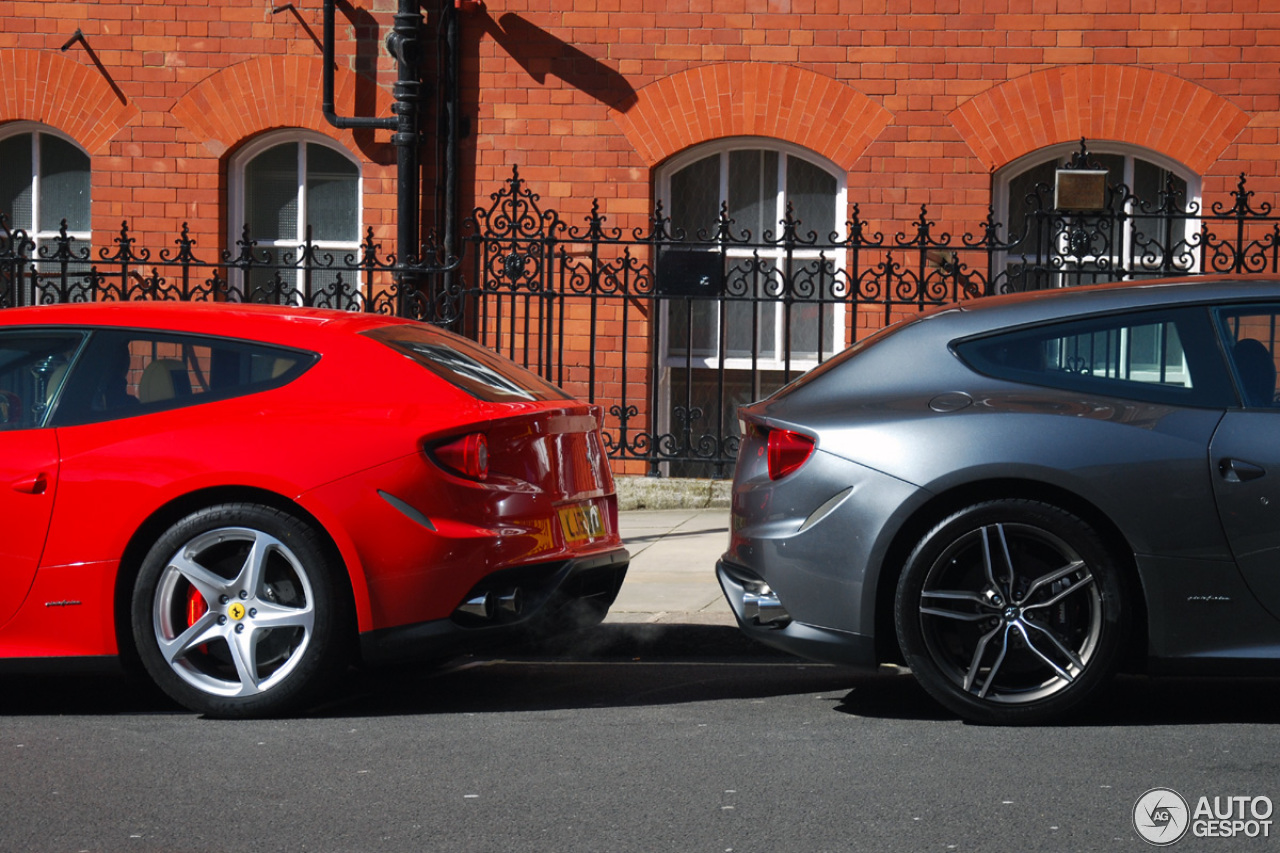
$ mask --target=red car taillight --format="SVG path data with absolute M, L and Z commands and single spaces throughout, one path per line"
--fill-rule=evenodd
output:
M 483 433 L 473 433 L 435 447 L 431 451 L 436 460 L 454 472 L 475 480 L 485 480 L 488 474 L 489 462 L 489 454 L 487 440 Z
M 767 459 L 768 473 L 771 480 L 777 480 L 788 475 L 803 466 L 814 450 L 815 442 L 812 437 L 787 430 L 774 429 L 769 431 L 767 442 Z

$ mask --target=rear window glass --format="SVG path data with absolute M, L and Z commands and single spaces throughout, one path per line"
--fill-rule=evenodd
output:
M 1207 327 L 1205 313 L 1191 308 L 1121 316 L 1107 315 L 1064 323 L 1019 330 L 956 344 L 954 349 L 971 367 L 989 376 L 1057 388 L 1174 405 L 1220 406 L 1228 402 L 1228 388 Z
M 547 401 L 571 399 L 570 395 L 528 370 L 470 340 L 453 335 L 447 335 L 432 327 L 419 325 L 393 325 L 365 332 L 367 336 L 397 350 L 451 384 L 479 399 L 490 402 L 503 402 L 536 400 Z

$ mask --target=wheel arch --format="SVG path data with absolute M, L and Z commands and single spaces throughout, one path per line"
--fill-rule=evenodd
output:
M 216 505 L 232 503 L 251 503 L 263 505 L 292 515 L 313 528 L 330 557 L 345 570 L 340 578 L 341 588 L 357 617 L 363 600 L 367 608 L 367 596 L 358 596 L 354 587 L 358 575 L 326 525 L 299 503 L 269 490 L 247 486 L 218 486 L 194 491 L 174 499 L 155 510 L 135 531 L 125 547 L 116 576 L 113 598 L 114 624 L 118 650 L 122 663 L 132 671 L 141 671 L 142 665 L 134 642 L 130 613 L 133 590 L 144 560 L 153 546 L 170 527 L 190 514 Z M 351 643 L 356 644 L 354 624 Z
M 955 512 L 974 504 L 997 499 L 1030 500 L 1051 505 L 1077 516 L 1097 532 L 1121 566 L 1121 580 L 1133 609 L 1128 647 L 1122 650 L 1123 665 L 1139 665 L 1146 651 L 1147 625 L 1146 599 L 1137 568 L 1134 550 L 1122 532 L 1108 516 L 1093 503 L 1068 489 L 1038 481 L 1011 478 L 979 481 L 963 484 L 940 493 L 915 510 L 897 530 L 885 551 L 876 585 L 874 622 L 877 660 L 901 664 L 903 660 L 894 623 L 894 599 L 900 576 L 913 549 L 932 528 Z

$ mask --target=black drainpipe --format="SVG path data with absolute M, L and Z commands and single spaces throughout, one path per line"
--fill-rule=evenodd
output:
M 445 46 L 445 53 L 440 99 L 444 107 L 445 124 L 444 133 L 445 137 L 443 179 L 444 183 L 443 248 L 450 259 L 459 255 L 457 244 L 458 174 L 458 156 L 461 127 L 459 74 L 460 70 L 459 35 L 459 11 L 453 0 L 443 0 L 441 7 Z
M 386 47 L 397 62 L 397 79 L 393 87 L 393 117 L 343 117 L 336 114 L 334 103 L 335 0 L 323 0 L 323 114 L 328 122 L 339 129 L 373 128 L 393 130 L 392 143 L 397 149 L 397 260 L 401 267 L 418 259 L 418 242 L 420 194 L 419 169 L 419 104 L 421 96 L 420 59 L 421 29 L 423 21 L 418 0 L 399 0 L 393 28 L 386 38 Z M 400 277 L 399 307 L 402 314 L 407 306 L 404 296 L 418 283 L 403 272 Z

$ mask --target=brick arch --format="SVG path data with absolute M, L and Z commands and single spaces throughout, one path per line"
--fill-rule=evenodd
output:
M 818 152 L 847 171 L 891 120 L 891 113 L 864 94 L 836 80 L 793 66 L 757 63 L 703 65 L 656 81 L 638 91 L 633 105 L 614 112 L 612 118 L 647 164 L 653 166 L 675 153 L 702 142 L 733 136 L 759 136 L 788 141 Z
M 222 69 L 189 90 L 173 107 L 172 114 L 217 157 L 258 133 L 277 128 L 305 128 L 342 140 L 351 151 L 359 148 L 351 131 L 336 129 L 325 119 L 322 110 L 322 59 L 292 56 L 264 56 Z M 341 115 L 389 115 L 391 98 L 370 81 L 344 69 L 335 69 L 335 110 Z
M 123 101 L 99 71 L 84 66 L 58 53 L 11 48 L 0 51 L 0 122 L 23 120 L 38 122 L 61 131 L 77 141 L 91 156 L 108 153 L 110 141 L 123 128 L 139 117 L 139 109 Z
M 1247 124 L 1250 117 L 1226 99 L 1201 86 L 1167 74 L 1131 66 L 1089 65 L 1051 68 L 1003 83 L 969 100 L 949 114 L 949 120 L 976 155 L 993 171 L 1028 153 L 1052 144 L 1081 140 L 1109 140 L 1141 146 L 1180 161 L 1199 174 L 1205 173 Z

